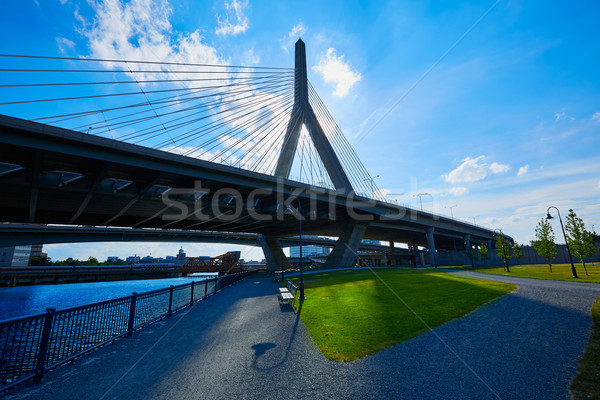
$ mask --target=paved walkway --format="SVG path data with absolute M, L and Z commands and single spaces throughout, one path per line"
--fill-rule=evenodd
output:
M 200 303 L 189 310 L 148 328 L 140 333 L 94 352 L 76 361 L 75 366 L 64 366 L 50 372 L 41 383 L 24 385 L 2 394 L 7 400 L 136 399 L 344 399 L 568 399 L 568 382 L 575 373 L 575 364 L 585 345 L 591 323 L 590 308 L 595 298 L 600 296 L 600 285 L 523 279 L 466 272 L 456 274 L 513 282 L 520 286 L 518 290 L 491 302 L 465 317 L 450 322 L 418 337 L 358 361 L 346 363 L 329 361 L 322 356 L 304 326 L 292 310 L 280 307 L 277 298 L 277 285 L 269 278 L 250 278 Z

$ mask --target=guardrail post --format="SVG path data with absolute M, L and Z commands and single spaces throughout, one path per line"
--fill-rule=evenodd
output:
M 138 293 L 137 292 L 133 292 L 131 298 L 130 309 L 128 321 L 128 336 L 132 336 L 132 335 L 134 331 L 134 324 L 136 308 L 136 305 Z
M 191 291 L 190 302 L 190 306 L 194 304 L 194 286 L 195 282 L 193 280 L 191 283 Z
M 169 296 L 169 306 L 167 316 L 169 316 L 169 318 L 172 314 L 172 306 L 173 294 L 174 286 L 172 285 L 170 285 Z
M 204 298 L 207 298 L 208 281 L 208 279 L 206 279 L 204 280 L 205 284 L 205 289 Z
M 47 313 L 44 319 L 44 323 L 41 336 L 35 372 L 36 374 L 35 380 L 38 381 L 42 379 L 45 372 L 45 366 L 47 358 L 50 339 L 53 321 L 56 309 L 54 308 L 47 308 L 46 311 Z

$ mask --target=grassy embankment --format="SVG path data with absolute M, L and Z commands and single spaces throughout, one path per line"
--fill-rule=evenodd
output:
M 593 324 L 589 341 L 583 355 L 577 368 L 578 373 L 571 383 L 570 387 L 571 393 L 576 400 L 583 399 L 600 399 L 600 298 L 598 298 L 592 308 L 592 312 Z
M 320 349 L 327 358 L 340 361 L 349 361 L 358 359 L 406 340 L 457 317 L 463 316 L 483 304 L 516 288 L 511 284 L 462 278 L 439 272 L 410 270 L 397 269 L 348 270 L 305 275 L 305 287 L 306 299 L 301 305 L 297 300 L 295 305 L 303 321 Z

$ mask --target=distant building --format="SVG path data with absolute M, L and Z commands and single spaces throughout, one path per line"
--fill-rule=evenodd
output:
M 302 256 L 303 258 L 315 256 L 325 256 L 330 255 L 331 249 L 326 247 L 310 246 L 302 246 Z M 294 246 L 290 248 L 290 257 L 295 258 L 300 257 L 300 246 Z
M 187 259 L 186 254 L 183 249 L 182 247 L 181 247 L 178 253 L 175 257 L 176 262 L 180 263 L 184 263 Z
M 31 255 L 32 245 L 26 245 L 22 246 L 2 247 L 0 249 L 0 266 L 8 267 L 13 266 L 28 266 Z
M 31 248 L 30 259 L 36 257 L 41 257 L 39 258 L 47 257 L 47 254 L 41 250 L 43 250 L 43 244 L 38 244 L 36 245 L 32 245 Z
M 130 256 L 126 258 L 126 264 L 132 264 L 139 263 L 140 261 L 140 257 L 136 255 L 132 256 Z
M 109 262 L 115 262 L 119 261 L 119 257 L 117 256 L 108 256 L 106 261 Z

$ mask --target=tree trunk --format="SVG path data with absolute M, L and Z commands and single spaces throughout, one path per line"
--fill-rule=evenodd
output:
M 549 259 L 548 259 L 550 271 L 552 274 L 552 265 Z

